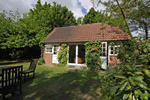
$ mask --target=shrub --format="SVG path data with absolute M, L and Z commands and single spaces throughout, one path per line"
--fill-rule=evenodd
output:
M 100 53 L 101 49 L 101 42 L 99 41 L 93 41 L 95 42 L 91 41 L 89 42 L 88 42 L 84 44 L 85 46 L 85 47 L 87 54 L 85 56 L 85 60 L 86 64 L 88 67 L 88 69 L 95 71 L 99 70 L 101 67 L 101 60 L 100 55 L 101 51 Z
M 38 60 L 38 64 L 41 65 L 45 63 L 43 58 L 39 58 Z
M 119 49 L 120 54 L 118 55 L 123 63 L 122 64 L 118 64 L 114 69 L 110 69 L 106 71 L 104 75 L 100 77 L 102 81 L 101 90 L 102 95 L 106 96 L 105 97 L 105 99 L 122 100 L 120 99 L 127 100 L 149 100 L 150 94 L 150 72 L 149 67 L 150 67 L 149 63 L 150 59 L 150 45 L 149 40 L 144 40 L 142 43 L 141 38 L 137 37 L 139 38 L 131 39 L 130 41 L 122 43 L 120 50 Z M 137 44 L 137 39 L 140 42 L 138 43 Z M 122 59 L 121 57 L 122 55 Z
M 58 53 L 58 60 L 59 64 L 63 64 L 66 65 L 67 63 L 67 57 L 68 47 L 67 49 L 68 45 L 66 44 L 61 44 L 61 46 Z

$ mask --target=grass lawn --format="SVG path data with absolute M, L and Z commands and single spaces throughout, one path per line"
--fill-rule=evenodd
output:
M 100 73 L 96 72 L 83 71 L 71 70 L 65 68 L 59 67 L 51 67 L 41 66 L 37 66 L 35 75 L 35 79 L 30 79 L 23 83 L 22 88 L 22 93 L 20 96 L 19 92 L 16 92 L 15 96 L 7 95 L 8 100 L 100 100 L 98 99 L 103 100 L 103 99 L 100 93 L 100 87 L 99 89 L 100 84 L 99 77 Z M 25 62 L 19 63 L 15 62 L 14 64 L 10 63 L 12 64 L 3 63 L 5 64 L 0 63 L 0 67 L 16 65 L 23 65 L 23 70 L 28 69 L 30 63 L 29 62 Z M 32 74 L 29 75 L 32 77 Z

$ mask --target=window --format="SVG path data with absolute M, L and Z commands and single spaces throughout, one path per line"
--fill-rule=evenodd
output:
M 106 51 L 107 47 L 106 42 L 102 42 L 101 47 L 101 55 L 99 56 L 106 56 L 107 54 L 107 49 Z
M 57 54 L 59 50 L 59 45 L 54 45 L 54 54 Z
M 115 46 L 110 46 L 110 55 L 118 55 L 119 51 L 119 47 L 121 46 L 118 45 L 113 45 Z
M 46 45 L 46 53 L 52 53 L 52 45 Z

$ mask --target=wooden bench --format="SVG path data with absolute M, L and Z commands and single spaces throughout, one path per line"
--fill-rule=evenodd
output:
M 13 93 L 17 90 L 19 90 L 21 95 L 22 91 L 22 82 L 21 84 L 22 77 L 22 73 L 21 75 L 23 67 L 22 65 L 20 66 L 6 67 L 1 68 L 0 77 L 0 92 L 2 95 L 2 100 L 6 99 L 5 96 L 6 95 L 10 93 L 13 95 L 15 94 Z M 19 89 L 16 88 L 20 87 L 19 88 Z

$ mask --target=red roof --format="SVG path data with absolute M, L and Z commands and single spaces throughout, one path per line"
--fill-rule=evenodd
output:
M 120 40 L 126 40 L 130 39 L 129 33 L 125 32 L 118 27 L 109 25 L 105 23 L 106 24 L 102 23 L 91 23 L 93 24 L 89 24 L 74 26 L 63 27 L 55 28 L 42 43 L 52 43 L 57 42 L 55 43 L 60 42 L 80 42 L 93 41 L 97 40 L 95 41 L 103 41 Z

